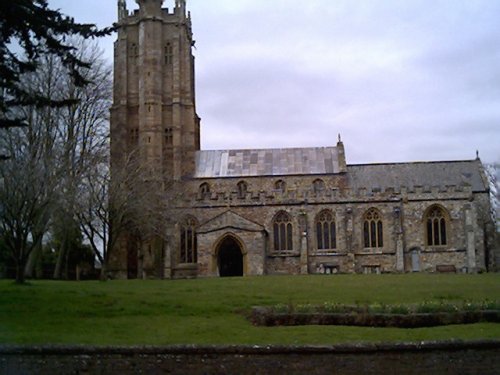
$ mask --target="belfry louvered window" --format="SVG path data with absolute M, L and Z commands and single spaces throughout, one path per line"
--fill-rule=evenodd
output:
M 169 43 L 167 43 L 165 47 L 164 54 L 165 64 L 167 65 L 171 65 L 173 62 L 173 49 L 171 44 Z
M 164 135 L 164 143 L 166 147 L 172 147 L 173 145 L 173 129 L 171 128 L 165 128 Z
M 129 141 L 131 146 L 136 146 L 139 142 L 139 129 L 137 128 L 133 128 L 129 130 Z

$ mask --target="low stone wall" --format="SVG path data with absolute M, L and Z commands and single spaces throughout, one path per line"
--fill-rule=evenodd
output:
M 318 347 L 280 347 L 240 346 L 218 347 L 211 346 L 145 347 L 48 347 L 22 347 L 0 346 L 0 374 L 6 375 L 111 374 L 262 374 L 329 374 L 350 375 L 363 373 L 370 374 L 500 374 L 500 340 L 488 341 L 460 342 L 461 341 L 383 344 L 359 344 Z

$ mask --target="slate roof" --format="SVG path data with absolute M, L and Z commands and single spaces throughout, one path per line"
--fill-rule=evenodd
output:
M 249 177 L 295 175 L 330 174 L 339 173 L 338 147 L 318 147 L 314 148 L 257 149 L 229 150 L 204 150 L 196 152 L 196 167 L 195 178 Z M 477 160 L 468 160 L 464 161 L 445 161 L 347 165 L 348 186 L 352 189 L 385 189 L 390 188 L 399 189 L 403 187 L 413 189 L 417 186 L 425 188 L 453 186 L 471 186 L 473 191 L 480 192 L 487 191 L 488 187 L 483 179 L 481 162 Z
M 364 188 L 371 189 L 399 188 L 404 187 L 412 189 L 416 186 L 428 187 L 463 186 L 467 185 L 471 186 L 473 191 L 478 192 L 486 191 L 488 188 L 482 178 L 480 161 L 476 160 L 471 160 L 467 161 L 449 161 L 378 164 L 348 165 L 347 171 L 349 186 L 354 189 Z
M 339 173 L 339 160 L 337 147 L 318 147 L 315 148 L 258 149 L 236 150 L 204 150 L 196 152 L 196 165 L 195 178 L 238 177 L 249 176 L 267 176 Z

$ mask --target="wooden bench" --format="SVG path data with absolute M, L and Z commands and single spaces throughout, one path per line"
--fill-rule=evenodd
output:
M 456 273 L 456 267 L 453 265 L 437 265 L 436 267 L 436 271 L 440 273 Z

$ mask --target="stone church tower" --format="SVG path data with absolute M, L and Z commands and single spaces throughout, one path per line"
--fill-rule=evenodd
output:
M 163 0 L 136 0 L 140 8 L 129 15 L 124 0 L 118 0 L 118 38 L 115 44 L 114 85 L 114 104 L 111 111 L 112 141 L 112 160 L 117 160 L 137 148 L 142 161 L 154 171 L 155 175 L 167 179 L 179 180 L 194 173 L 194 154 L 200 147 L 200 120 L 196 113 L 195 103 L 194 60 L 192 53 L 193 40 L 190 15 L 186 13 L 185 0 L 176 0 L 175 7 L 171 13 L 168 9 L 162 9 Z
M 147 168 L 153 179 L 161 186 L 171 186 L 193 175 L 195 167 L 195 152 L 200 149 L 200 120 L 196 113 L 194 59 L 192 48 L 194 44 L 190 16 L 186 11 L 186 0 L 176 0 L 174 9 L 162 8 L 163 0 L 136 0 L 140 8 L 129 13 L 125 0 L 118 0 L 118 36 L 114 48 L 114 94 L 111 112 L 111 160 L 112 174 L 125 167 L 132 156 L 142 168 Z M 120 240 L 109 260 L 109 267 L 114 275 L 135 277 L 145 265 L 162 263 L 165 256 L 164 244 L 157 241 L 152 245 L 139 244 L 131 235 L 119 234 Z M 156 248 L 147 260 L 143 258 L 149 251 L 140 251 L 143 246 Z

